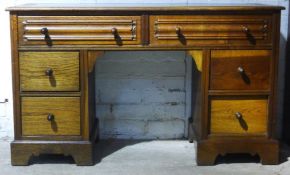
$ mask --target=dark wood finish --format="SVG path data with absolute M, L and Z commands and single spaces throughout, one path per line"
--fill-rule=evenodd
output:
M 19 41 L 19 45 L 61 45 L 84 44 L 118 45 L 120 46 L 124 45 L 137 44 L 141 44 L 141 22 L 141 16 L 71 16 L 72 17 L 64 16 L 20 16 L 18 19 Z M 47 30 L 46 35 L 41 32 L 43 29 Z
M 38 12 L 43 11 L 47 12 L 56 11 L 67 12 L 65 11 L 72 12 L 76 12 L 80 11 L 84 12 L 89 11 L 96 11 L 116 13 L 119 11 L 124 14 L 124 12 L 132 12 L 136 13 L 141 12 L 157 12 L 164 13 L 177 12 L 182 14 L 186 12 L 192 12 L 190 13 L 199 12 L 205 12 L 203 11 L 212 12 L 234 12 L 236 11 L 241 12 L 245 11 L 246 13 L 253 12 L 257 13 L 270 12 L 268 13 L 275 12 L 279 12 L 285 8 L 281 6 L 270 6 L 258 4 L 254 5 L 248 4 L 236 4 L 238 3 L 230 4 L 211 3 L 207 4 L 203 3 L 202 4 L 198 3 L 189 4 L 187 3 L 183 3 L 167 4 L 164 7 L 164 3 L 158 3 L 146 4 L 146 6 L 140 6 L 140 4 L 128 3 L 130 4 L 123 3 L 119 4 L 117 3 L 112 6 L 112 4 L 96 4 L 88 3 L 74 4 L 76 3 L 68 4 L 62 4 L 58 3 L 52 4 L 41 4 L 34 3 L 28 4 L 6 8 L 10 11 L 21 12 L 34 11 Z
M 271 42 L 272 34 L 272 23 L 270 15 L 266 16 L 256 15 L 247 16 L 233 15 L 232 16 L 226 15 L 186 15 L 188 16 L 177 15 L 171 16 L 167 15 L 150 16 L 150 22 L 151 26 L 150 31 L 150 36 L 151 45 L 165 45 L 179 47 L 195 45 L 205 45 L 207 46 L 212 45 L 216 46 L 217 45 L 259 45 L 261 44 L 266 45 Z
M 46 141 L 45 143 L 42 141 L 13 141 L 11 144 L 11 164 L 14 165 L 29 165 L 30 161 L 33 156 L 38 156 L 41 154 L 63 154 L 68 156 L 72 156 L 77 165 L 81 166 L 84 165 L 92 165 L 94 164 L 93 149 L 91 142 L 67 141 L 58 142 L 54 141 Z
M 210 165 L 214 164 L 217 156 L 220 155 L 224 156 L 231 153 L 247 153 L 253 155 L 259 155 L 262 164 L 277 164 L 279 161 L 279 145 L 276 140 L 262 139 L 249 140 L 249 139 L 222 139 L 218 140 L 204 140 L 197 143 L 197 165 Z
M 278 164 L 278 143 L 275 139 L 276 134 L 277 102 L 277 70 L 279 54 L 279 41 L 280 11 L 285 8 L 277 6 L 246 5 L 242 6 L 223 5 L 211 6 L 201 5 L 189 6 L 179 5 L 163 7 L 157 4 L 139 7 L 135 5 L 126 5 L 111 7 L 107 5 L 83 4 L 78 5 L 72 4 L 35 4 L 7 8 L 10 12 L 12 49 L 14 116 L 15 139 L 11 144 L 11 159 L 13 165 L 28 165 L 30 157 L 42 154 L 59 154 L 72 155 L 78 165 L 93 165 L 93 145 L 99 134 L 98 121 L 95 117 L 95 99 L 94 65 L 97 58 L 102 56 L 104 51 L 115 50 L 185 50 L 193 57 L 195 75 L 192 80 L 198 80 L 192 90 L 200 92 L 191 99 L 200 105 L 199 109 L 194 109 L 193 118 L 190 118 L 190 133 L 194 130 L 197 141 L 197 165 L 212 165 L 218 155 L 224 155 L 228 153 L 243 153 L 258 154 L 263 164 Z M 57 122 L 60 129 L 56 132 L 50 127 L 52 122 Z M 50 82 L 53 77 L 57 81 L 54 87 Z M 246 122 L 248 130 L 244 129 Z M 244 125 L 239 124 L 242 119 Z M 189 141 L 194 141 L 192 136 Z
M 270 63 L 272 54 L 270 50 L 216 50 L 211 52 L 211 58 L 210 89 L 213 90 L 269 90 L 270 76 Z
M 141 32 L 142 38 L 142 44 L 144 45 L 148 45 L 150 43 L 149 38 L 150 37 L 149 34 L 150 29 L 148 28 L 150 27 L 149 22 L 149 15 L 143 15 L 141 16 L 142 24 L 142 34 Z

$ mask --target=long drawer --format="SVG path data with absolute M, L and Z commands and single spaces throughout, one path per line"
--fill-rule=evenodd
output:
M 22 135 L 26 136 L 47 135 L 80 135 L 80 97 L 21 97 L 21 107 L 22 129 Z
M 57 45 L 99 45 L 97 44 L 106 45 L 116 45 L 116 46 L 141 44 L 141 21 L 141 16 L 18 16 L 18 25 L 19 45 L 46 45 L 50 46 Z
M 272 36 L 272 27 L 271 16 L 263 15 L 249 15 L 245 16 L 241 15 L 192 15 L 188 15 L 184 16 L 180 15 L 158 15 L 150 17 L 150 41 L 151 45 L 164 45 L 177 46 L 214 45 L 245 45 L 270 44 Z

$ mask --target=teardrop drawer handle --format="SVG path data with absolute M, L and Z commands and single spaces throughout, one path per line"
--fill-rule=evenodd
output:
M 240 74 L 244 74 L 245 72 L 245 71 L 242 67 L 238 67 L 237 70 Z
M 180 27 L 176 27 L 176 29 L 175 30 L 177 35 L 180 36 L 181 34 L 181 28 Z
M 51 77 L 53 74 L 53 69 L 51 68 L 47 68 L 49 69 L 45 70 L 45 75 Z
M 244 26 L 242 26 L 242 30 L 247 34 L 250 33 L 250 29 L 248 27 Z
M 237 119 L 241 119 L 242 118 L 242 114 L 240 112 L 236 112 L 235 115 L 235 116 Z
M 41 29 L 40 32 L 42 34 L 46 36 L 48 35 L 48 29 L 45 27 Z
M 115 27 L 111 29 L 111 32 L 114 36 L 116 39 L 118 36 L 118 32 L 117 27 L 116 29 Z
M 53 114 L 49 113 L 47 116 L 47 120 L 49 121 L 53 121 L 55 117 L 54 116 Z
M 44 35 L 44 40 L 45 38 L 46 43 L 48 46 L 52 46 L 52 41 L 49 35 L 49 31 L 48 28 L 45 27 L 41 29 L 40 32 L 40 33 Z

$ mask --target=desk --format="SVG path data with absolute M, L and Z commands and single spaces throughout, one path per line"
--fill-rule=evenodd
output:
M 139 7 L 135 5 L 127 5 L 112 7 L 107 5 L 87 4 L 31 4 L 8 8 L 10 13 L 12 48 L 15 139 L 11 144 L 11 155 L 12 165 L 27 165 L 31 156 L 36 156 L 43 153 L 72 155 L 77 165 L 93 165 L 93 145 L 98 134 L 96 129 L 98 125 L 95 117 L 94 66 L 96 59 L 106 51 L 115 50 L 183 50 L 192 56 L 197 68 L 201 73 L 200 92 L 197 98 L 202 106 L 194 112 L 199 114 L 194 119 L 194 129 L 197 136 L 197 165 L 212 165 L 219 154 L 223 155 L 229 153 L 249 153 L 253 155 L 258 154 L 263 164 L 278 164 L 278 142 L 275 138 L 276 132 L 276 104 L 277 77 L 280 29 L 280 11 L 284 8 L 277 6 L 241 6 L 171 5 L 161 6 L 157 4 L 153 6 Z

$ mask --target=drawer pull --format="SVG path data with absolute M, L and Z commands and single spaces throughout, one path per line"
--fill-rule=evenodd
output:
M 50 68 L 49 68 L 45 71 L 45 75 L 51 77 L 53 74 L 53 70 Z
M 41 29 L 40 32 L 40 33 L 44 35 L 44 40 L 45 38 L 46 43 L 48 46 L 52 46 L 52 41 L 49 35 L 49 32 L 47 28 L 45 27 Z
M 49 121 L 53 121 L 54 119 L 54 115 L 50 113 L 47 115 L 47 120 Z
M 256 43 L 256 37 L 252 35 L 252 34 L 249 28 L 245 26 L 242 26 L 242 29 L 246 35 L 247 38 L 249 42 L 253 45 L 257 44 Z
M 242 118 L 242 114 L 240 112 L 236 112 L 235 115 L 235 116 L 237 119 L 241 119 Z
M 181 28 L 180 27 L 176 27 L 176 33 L 179 37 L 181 34 Z
M 114 38 L 116 42 L 116 44 L 120 46 L 124 44 L 123 43 L 121 37 L 119 35 L 117 28 L 114 27 L 114 29 L 113 27 L 111 31 L 114 36 Z
M 241 77 L 246 84 L 251 84 L 251 81 L 249 77 L 246 73 L 244 69 L 242 67 L 238 67 L 237 70 L 239 73 L 240 73 Z
M 46 35 L 44 36 L 48 35 L 48 30 L 45 26 L 45 28 L 42 28 L 40 32 L 42 33 L 40 34 Z
M 175 30 L 176 33 L 179 41 L 182 43 L 180 44 L 186 45 L 187 42 L 184 35 L 183 35 L 180 27 L 176 27 Z
M 115 38 L 119 37 L 118 36 L 118 33 L 117 28 L 114 27 L 114 29 L 113 27 L 111 31 Z
M 244 74 L 245 72 L 243 68 L 242 67 L 238 67 L 237 70 L 240 74 Z
M 247 34 L 251 32 L 250 31 L 248 27 L 244 26 L 242 26 L 242 30 Z

